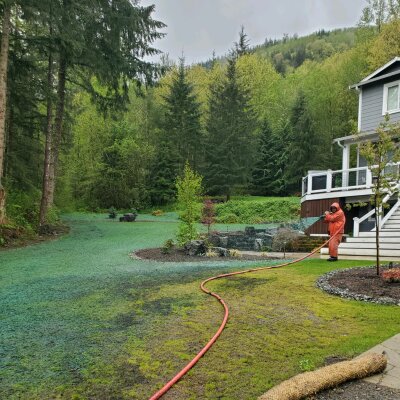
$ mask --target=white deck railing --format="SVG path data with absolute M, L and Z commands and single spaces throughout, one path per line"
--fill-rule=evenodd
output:
M 352 190 L 370 188 L 372 187 L 372 175 L 370 170 L 366 167 L 362 167 L 360 168 L 355 168 L 344 170 L 338 170 L 334 171 L 330 170 L 324 171 L 310 171 L 307 176 L 303 178 L 302 187 L 302 195 L 322 193 L 327 193 L 337 191 Z
M 367 167 L 362 167 L 343 170 L 309 171 L 308 175 L 302 179 L 302 196 L 313 194 L 321 194 L 325 193 L 355 190 L 369 189 L 373 187 L 371 170 Z M 387 167 L 391 174 L 396 173 L 399 177 L 400 163 L 390 163 Z

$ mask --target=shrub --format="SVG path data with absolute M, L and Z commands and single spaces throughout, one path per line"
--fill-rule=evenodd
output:
M 159 209 L 152 211 L 151 215 L 152 214 L 154 216 L 160 216 L 164 214 L 164 211 Z
M 228 213 L 228 214 L 218 217 L 217 220 L 219 223 L 228 224 L 238 223 L 239 222 L 239 218 L 236 214 L 232 213 Z
M 206 256 L 209 257 L 218 257 L 219 255 L 218 253 L 212 250 L 208 250 L 206 253 Z
M 381 276 L 384 281 L 387 282 L 391 283 L 394 282 L 399 283 L 400 281 L 400 268 L 393 268 L 395 269 L 390 269 L 383 272 L 382 272 Z
M 165 241 L 161 249 L 161 252 L 164 254 L 170 254 L 175 245 L 174 241 L 171 239 L 169 239 Z
M 297 220 L 299 219 L 300 203 L 299 198 L 293 197 L 288 197 L 286 198 L 270 198 L 251 200 L 236 200 L 234 199 L 222 204 L 217 204 L 216 207 L 217 222 L 222 223 L 260 223 L 287 222 Z
M 289 229 L 281 228 L 273 238 L 272 249 L 274 251 L 290 251 L 294 249 L 298 248 L 298 244 L 299 234 Z
M 230 249 L 229 251 L 229 255 L 232 257 L 236 258 L 240 258 L 242 257 L 242 253 L 239 250 L 235 249 Z

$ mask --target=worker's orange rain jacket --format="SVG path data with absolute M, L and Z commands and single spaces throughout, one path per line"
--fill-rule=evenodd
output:
M 344 233 L 344 229 L 345 221 L 346 221 L 344 213 L 339 204 L 335 202 L 331 206 L 331 208 L 334 207 L 338 210 L 334 213 L 328 214 L 325 216 L 325 220 L 324 222 L 328 223 L 328 232 L 330 235 L 334 235 L 339 229 L 339 233 Z

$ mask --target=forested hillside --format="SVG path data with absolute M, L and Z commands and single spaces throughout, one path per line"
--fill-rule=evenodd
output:
M 0 81 L 8 84 L 0 88 L 0 120 L 4 120 L 3 134 L 0 127 L 0 223 L 36 226 L 44 226 L 52 220 L 55 210 L 93 210 L 109 208 L 141 208 L 173 202 L 175 197 L 175 181 L 187 161 L 203 178 L 205 194 L 227 196 L 244 194 L 281 196 L 301 192 L 301 179 L 308 170 L 340 167 L 340 149 L 332 145 L 332 139 L 353 133 L 356 124 L 358 95 L 347 88 L 376 68 L 400 53 L 400 24 L 397 14 L 388 14 L 380 21 L 362 16 L 360 27 L 329 32 L 322 30 L 304 38 L 286 36 L 280 41 L 267 40 L 264 45 L 253 47 L 243 28 L 224 61 L 213 59 L 203 65 L 186 65 L 183 58 L 172 67 L 144 61 L 145 56 L 157 53 L 151 44 L 162 35 L 158 31 L 164 25 L 152 18 L 153 8 L 136 5 L 127 0 L 101 3 L 94 9 L 91 2 L 72 0 L 68 2 L 24 1 L 1 6 L 2 22 Z

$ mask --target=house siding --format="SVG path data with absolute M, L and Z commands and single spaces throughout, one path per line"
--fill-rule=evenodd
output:
M 361 119 L 361 131 L 366 131 L 375 130 L 384 120 L 384 116 L 382 115 L 384 84 L 395 81 L 400 79 L 400 74 L 398 77 L 389 79 L 373 84 L 362 87 L 362 96 Z M 400 121 L 400 113 L 394 113 L 390 115 L 390 120 L 392 123 Z

